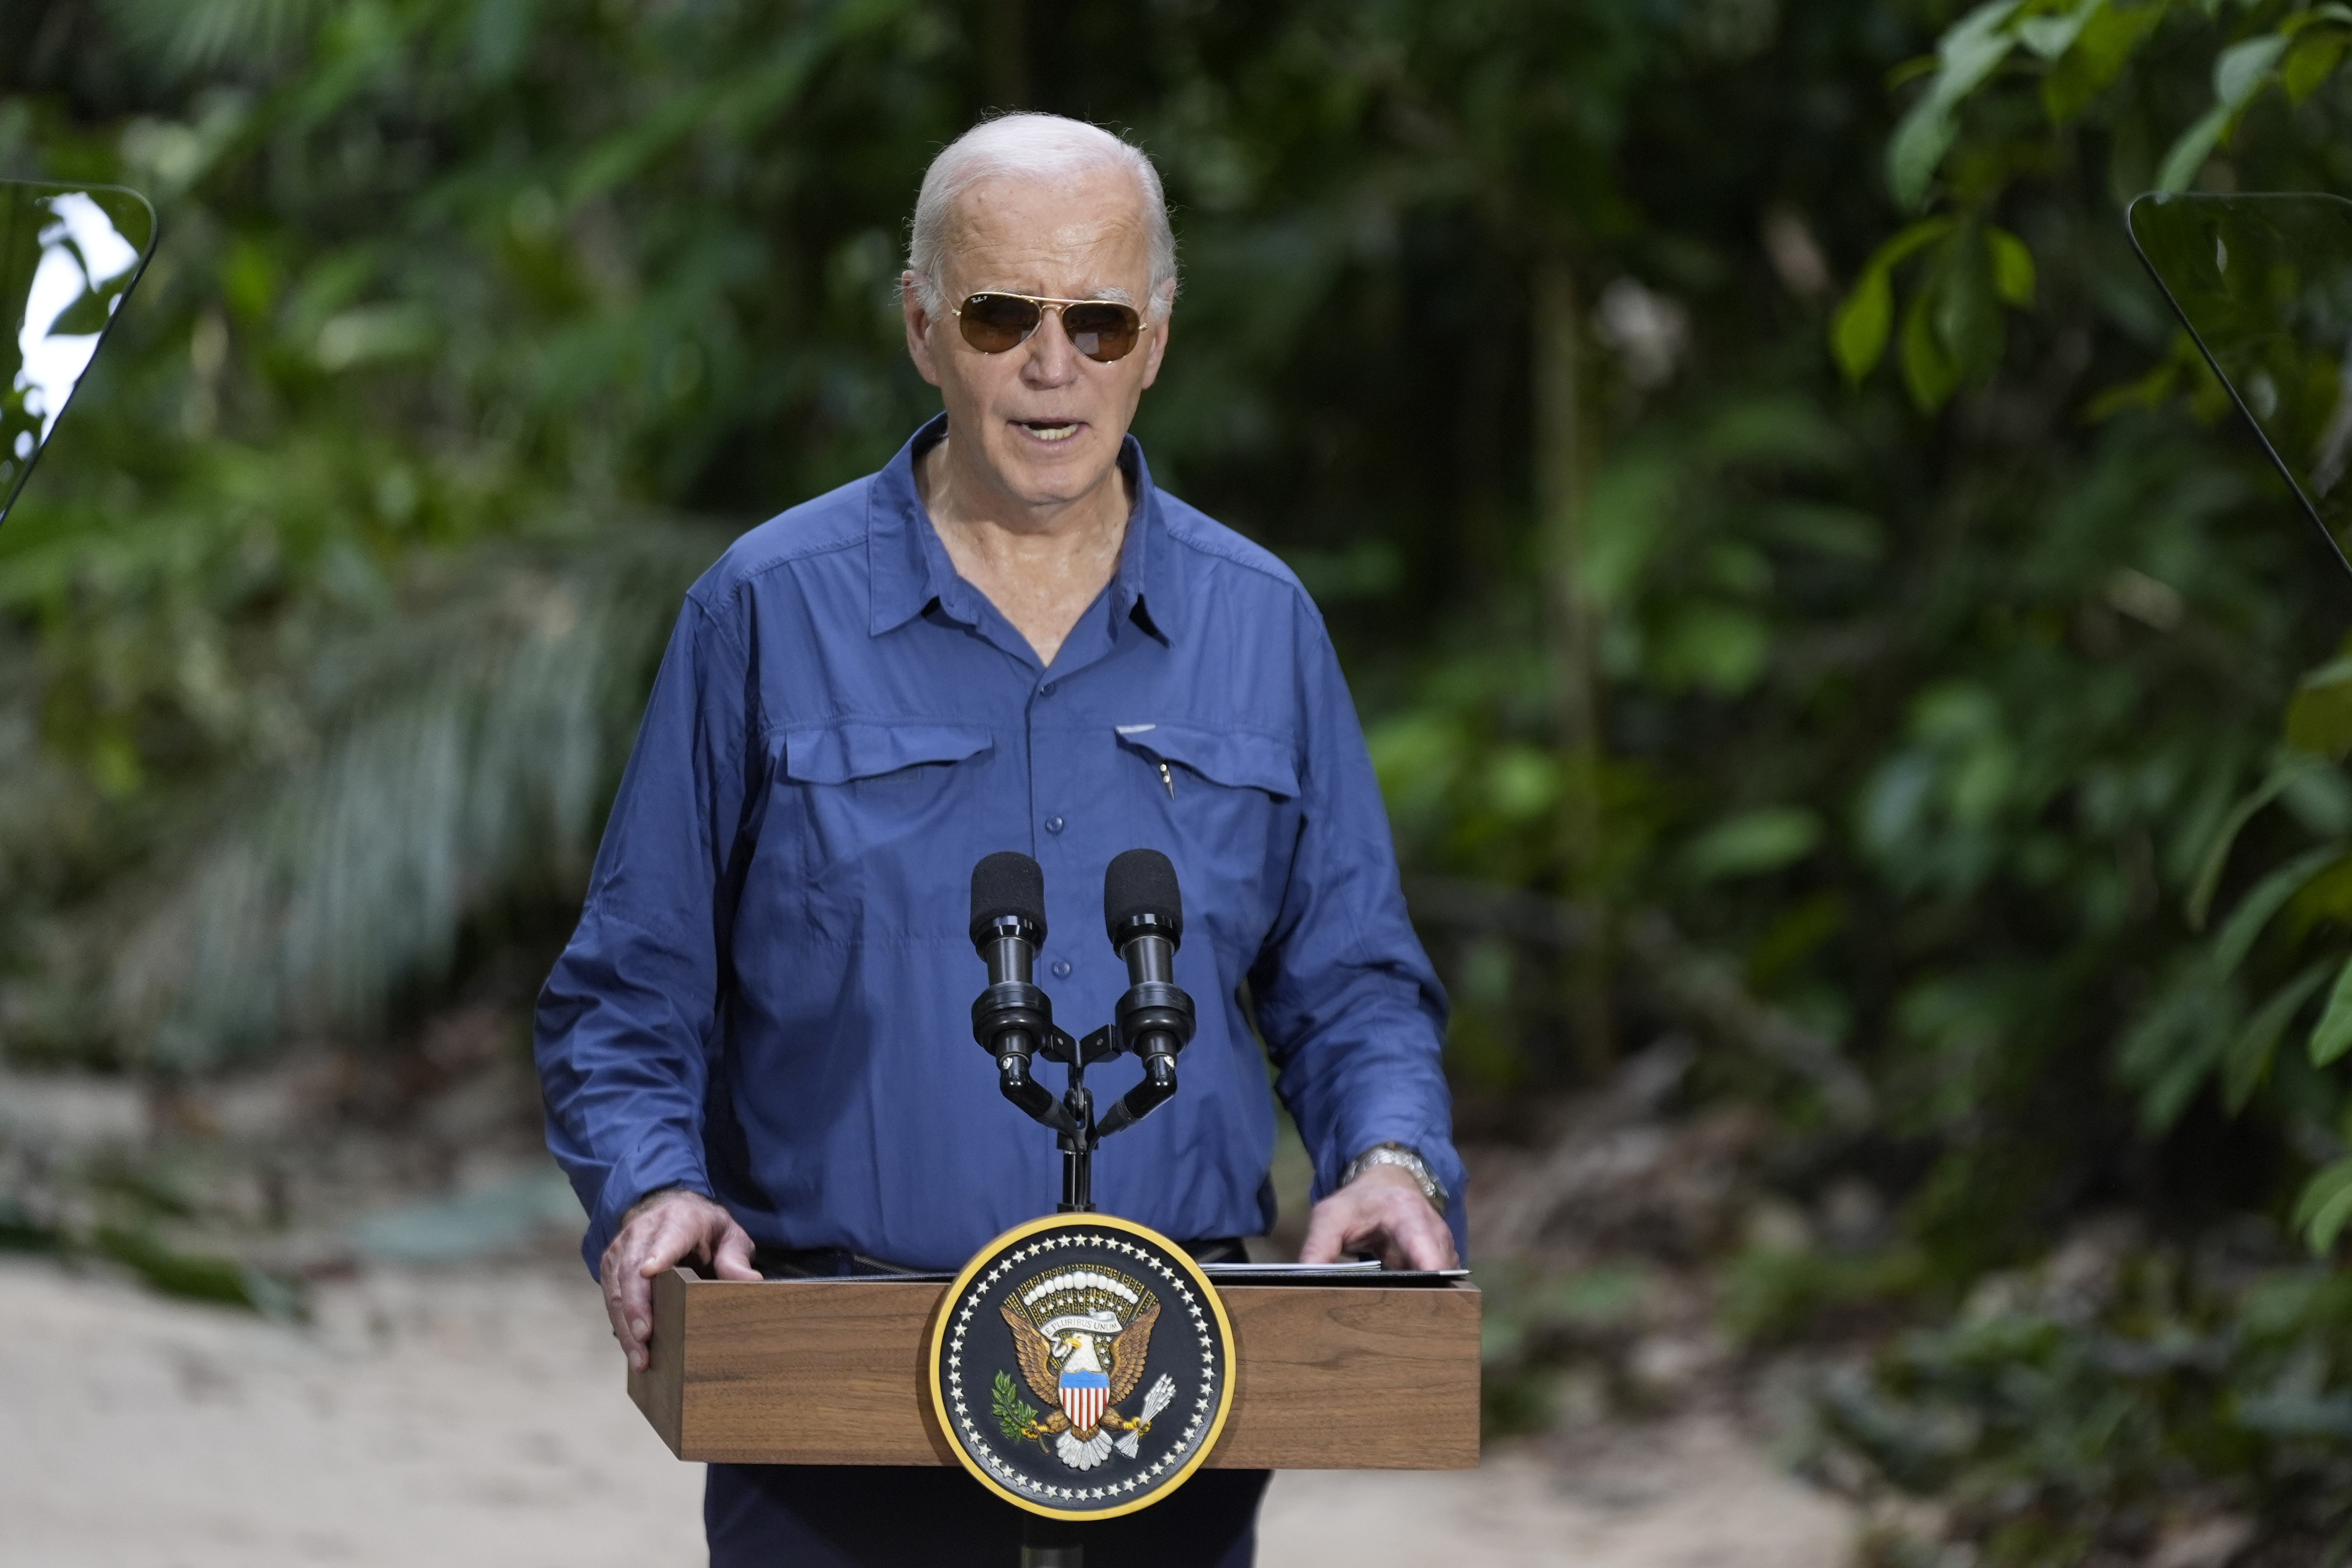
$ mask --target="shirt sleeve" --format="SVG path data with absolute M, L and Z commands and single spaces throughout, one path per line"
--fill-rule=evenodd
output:
M 1352 702 L 1320 618 L 1308 610 L 1300 616 L 1298 665 L 1304 716 L 1303 824 L 1281 910 L 1250 980 L 1259 1022 L 1277 1068 L 1276 1089 L 1290 1110 L 1314 1163 L 1317 1198 L 1335 1189 L 1352 1157 L 1383 1142 L 1405 1144 L 1419 1152 L 1449 1193 L 1448 1222 L 1462 1257 L 1467 1257 L 1464 1170 L 1452 1139 L 1450 1093 L 1441 1068 L 1447 999 L 1405 912 L 1390 825 Z
M 747 733 L 753 720 L 748 659 L 740 638 L 690 597 L 672 635 L 604 837 L 578 927 L 538 997 L 533 1046 L 545 1101 L 548 1143 L 589 1215 L 582 1248 L 593 1273 L 625 1211 L 647 1194 L 676 1185 L 710 1194 L 703 1152 L 703 1121 L 731 903 L 731 867 L 746 796 Z

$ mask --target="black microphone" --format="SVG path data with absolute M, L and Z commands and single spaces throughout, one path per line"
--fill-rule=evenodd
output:
M 1035 951 L 1046 937 L 1043 872 L 1034 858 L 1016 851 L 1003 851 L 984 857 L 971 872 L 970 935 L 981 955 L 988 963 L 991 984 L 1031 982 Z
M 973 1038 L 997 1060 L 1003 1094 L 1026 1112 L 1058 1127 L 1069 1119 L 1049 1091 L 1030 1076 L 1031 1058 L 1054 1035 L 1050 999 L 1033 981 L 1035 952 L 1046 936 L 1043 872 L 1033 858 L 1008 850 L 983 857 L 971 871 L 970 936 L 988 968 L 989 984 L 971 1005 Z
M 1182 932 L 1181 894 L 1174 867 L 1164 854 L 1147 848 L 1134 848 L 1117 856 L 1106 870 L 1104 896 L 1106 928 L 1112 945 L 1127 963 L 1131 986 L 1151 984 L 1173 984 L 1173 956 L 1181 943 Z
M 1102 1121 L 1099 1132 L 1105 1137 L 1139 1121 L 1176 1091 L 1175 1058 L 1195 1032 L 1192 999 L 1173 982 L 1173 960 L 1182 936 L 1181 893 L 1174 868 L 1165 854 L 1138 847 L 1118 855 L 1107 868 L 1104 897 L 1106 926 L 1111 943 L 1126 963 L 1131 984 L 1117 1007 L 1117 1031 L 1121 1043 L 1142 1058 L 1146 1076 Z

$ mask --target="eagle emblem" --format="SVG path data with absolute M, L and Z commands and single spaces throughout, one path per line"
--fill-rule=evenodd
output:
M 1074 1469 L 1091 1470 L 1116 1450 L 1131 1458 L 1138 1456 L 1139 1438 L 1176 1395 L 1172 1378 L 1163 1372 L 1131 1418 L 1119 1410 L 1140 1384 L 1160 1306 L 1151 1289 L 1121 1271 L 1101 1268 L 1070 1267 L 1053 1270 L 1021 1283 L 998 1308 L 1011 1332 L 1023 1382 L 1047 1408 L 1043 1416 L 1019 1399 L 1009 1376 L 1000 1373 L 995 1401 L 1001 1426 L 1008 1436 L 1035 1440 Z
M 1215 1445 L 1234 1395 L 1232 1328 L 1215 1288 L 1192 1258 L 1160 1234 L 1127 1219 L 1081 1210 L 1031 1221 L 998 1237 L 967 1263 L 940 1301 L 932 1324 L 927 1370 L 931 1412 L 960 1464 L 987 1489 L 1024 1510 L 1063 1520 L 1101 1520 L 1150 1506 L 1187 1481 Z

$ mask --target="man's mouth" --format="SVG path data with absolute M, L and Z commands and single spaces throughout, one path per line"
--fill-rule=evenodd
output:
M 1076 435 L 1080 427 L 1078 421 L 1025 420 L 1014 422 L 1035 438 L 1049 442 L 1056 442 L 1067 439 Z

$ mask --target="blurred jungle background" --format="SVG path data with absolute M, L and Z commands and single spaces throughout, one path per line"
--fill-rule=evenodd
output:
M 1492 1434 L 1560 1446 L 1713 1401 L 1854 1512 L 1870 1563 L 2333 1563 L 2352 1555 L 2352 981 L 2351 583 L 2294 507 L 2133 256 L 2121 205 L 2150 188 L 2352 191 L 2352 8 L 2293 0 L 0 0 L 0 174 L 124 182 L 155 200 L 162 248 L 0 542 L 0 1237 L 284 1314 L 352 1256 L 458 1257 L 569 1201 L 532 1173 L 528 1001 L 563 936 L 677 595 L 740 529 L 882 463 L 936 403 L 905 361 L 893 289 L 915 185 L 932 152 L 988 109 L 1041 107 L 1128 130 L 1165 171 L 1185 268 L 1171 360 L 1138 426 L 1162 482 L 1284 556 L 1329 616 L 1381 771 L 1416 919 L 1454 995 L 1450 1062 L 1474 1167 Z

